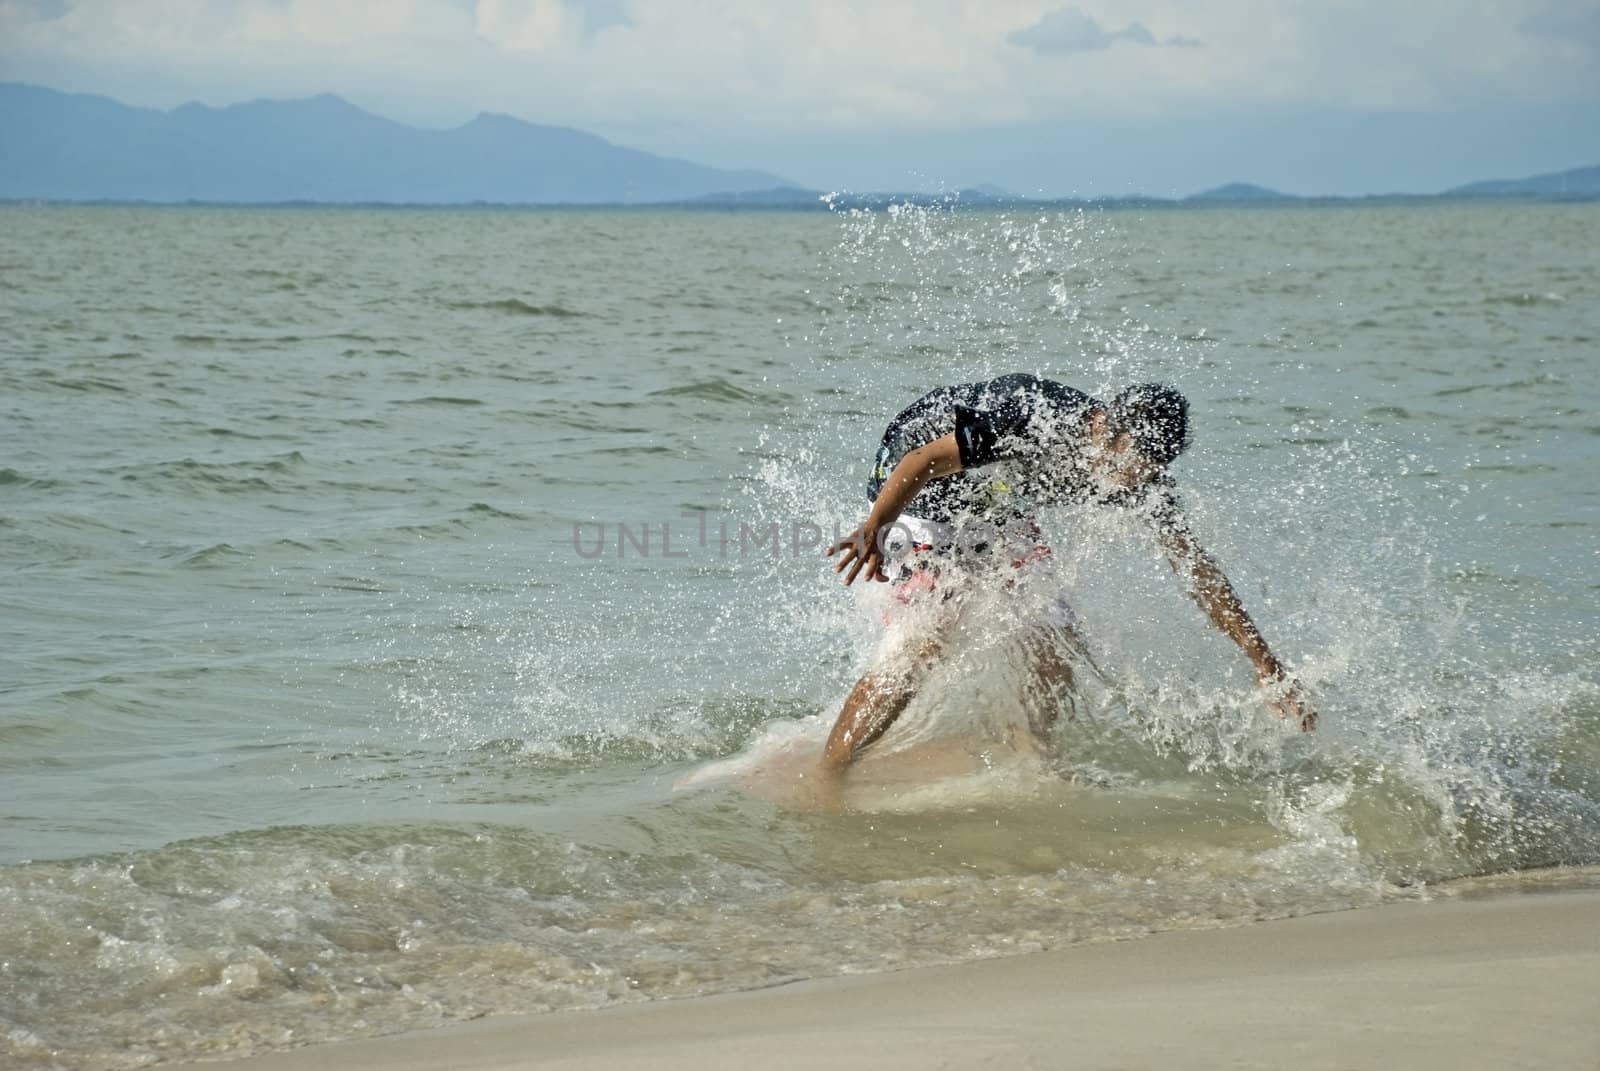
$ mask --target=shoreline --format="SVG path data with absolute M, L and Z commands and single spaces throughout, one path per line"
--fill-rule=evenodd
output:
M 327 1067 L 424 1071 L 579 1067 L 697 1069 L 708 1067 L 925 1069 L 931 1067 L 1260 1068 L 1449 1067 L 1600 1067 L 1600 892 L 1587 880 L 1571 887 L 1463 889 L 1437 900 L 1386 905 L 1223 928 L 1169 931 L 1134 940 L 1084 944 L 1034 954 L 886 973 L 815 979 L 762 990 L 546 1014 L 498 1016 L 434 1029 L 170 1067 L 236 1068 L 240 1071 L 304 1071 Z

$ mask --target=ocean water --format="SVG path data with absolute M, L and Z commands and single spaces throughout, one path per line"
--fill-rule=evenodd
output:
M 482 1016 L 688 995 L 1442 895 L 1459 879 L 1600 863 L 1600 210 L 1592 205 L 1443 205 L 1136 212 L 926 210 L 817 214 L 0 207 L 0 1061 L 16 1067 L 128 1067 L 367 1035 Z M 1105 393 L 1134 380 L 1170 380 L 1192 398 L 1196 445 L 1174 467 L 1194 527 L 1322 714 L 1315 734 L 1290 733 L 1264 709 L 1244 658 L 1185 599 L 1146 533 L 1119 517 L 1068 509 L 1045 514 L 1056 565 L 1030 597 L 1068 593 L 1088 644 L 1078 690 L 1047 751 L 1025 744 L 1006 607 L 976 616 L 921 698 L 828 803 L 805 775 L 841 699 L 874 648 L 885 591 L 840 587 L 817 544 L 862 519 L 869 456 L 886 418 L 931 386 L 1021 369 Z

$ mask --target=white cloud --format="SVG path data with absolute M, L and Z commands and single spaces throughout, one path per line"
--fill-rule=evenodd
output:
M 1415 0 L 1408 4 L 1362 0 L 1336 5 L 1284 4 L 1270 0 L 1083 0 L 1082 8 L 1045 0 L 684 0 L 0 0 L 0 75 L 167 107 L 193 97 L 211 102 L 334 91 L 401 118 L 460 121 L 483 109 L 601 129 L 804 130 L 969 127 L 1092 116 L 1197 115 L 1255 109 L 1459 110 L 1490 102 L 1579 101 L 1600 98 L 1591 3 L 1536 0 Z
M 1104 50 L 1121 41 L 1153 47 L 1159 43 L 1149 29 L 1139 22 L 1132 22 L 1118 30 L 1108 30 L 1092 17 L 1075 7 L 1067 6 L 1048 11 L 1034 24 L 1012 32 L 1005 38 L 1009 43 L 1043 53 L 1072 53 Z M 1174 35 L 1166 41 L 1168 45 L 1190 47 L 1200 45 L 1198 39 Z
M 541 51 L 555 43 L 561 35 L 566 20 L 564 5 L 558 0 L 479 0 L 476 6 L 477 34 L 498 47 L 510 51 Z

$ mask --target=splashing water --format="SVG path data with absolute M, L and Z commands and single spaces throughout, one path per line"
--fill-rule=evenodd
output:
M 839 245 L 823 259 L 833 287 L 816 333 L 800 339 L 799 360 L 850 385 L 844 432 L 831 404 L 800 415 L 788 436 L 765 441 L 749 507 L 764 518 L 863 518 L 869 503 L 840 490 L 842 454 L 847 488 L 864 469 L 877 424 L 928 388 L 1022 369 L 1106 395 L 1136 379 L 1170 380 L 1198 401 L 1201 448 L 1176 467 L 1201 540 L 1221 550 L 1259 623 L 1291 660 L 1324 713 L 1321 731 L 1302 740 L 1265 716 L 1240 655 L 1183 602 L 1149 534 L 1131 519 L 1088 508 L 1046 510 L 1043 518 L 1055 548 L 1051 572 L 1001 609 L 974 607 L 931 687 L 876 750 L 910 752 L 937 736 L 969 736 L 988 767 L 996 740 L 1018 739 L 1025 680 L 1003 621 L 1026 617 L 1065 590 L 1096 655 L 1080 665 L 1073 712 L 1058 735 L 1056 772 L 1096 783 L 1137 783 L 1181 762 L 1184 774 L 1255 786 L 1264 818 L 1294 842 L 1334 846 L 1384 880 L 1409 884 L 1498 869 L 1593 861 L 1600 847 L 1591 758 L 1598 692 L 1591 672 L 1542 666 L 1560 628 L 1533 605 L 1473 605 L 1442 568 L 1469 501 L 1426 464 L 1427 432 L 1375 428 L 1349 415 L 1362 383 L 1310 372 L 1305 362 L 1256 361 L 1146 304 L 1144 318 L 1100 298 L 1153 282 L 1151 270 L 1102 214 L 960 212 L 943 205 L 843 213 Z M 777 616 L 798 601 L 812 609 L 785 622 L 804 631 L 798 645 L 870 652 L 883 593 L 841 599 L 821 570 L 814 590 L 795 600 L 792 574 L 767 576 L 744 595 Z M 774 756 L 803 778 L 807 751 L 788 728 L 764 737 L 741 762 L 717 764 L 714 775 L 771 783 Z M 1280 426 L 1226 416 L 1225 405 L 1274 396 L 1284 399 Z M 853 671 L 868 660 L 845 654 Z

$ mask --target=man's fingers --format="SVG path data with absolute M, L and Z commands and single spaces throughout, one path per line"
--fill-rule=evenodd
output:
M 826 549 L 826 555 L 832 557 L 837 554 L 838 559 L 834 564 L 835 574 L 844 574 L 844 584 L 851 585 L 865 569 L 867 581 L 887 582 L 888 578 L 883 569 L 882 555 L 875 541 L 869 540 L 860 529 Z
M 878 579 L 881 574 L 881 558 L 878 548 L 874 545 L 867 545 L 858 550 L 857 569 L 852 573 L 851 580 L 853 581 L 861 570 L 865 570 L 867 582 Z
M 1301 693 L 1297 689 L 1286 696 L 1269 703 L 1269 707 L 1279 719 L 1293 722 L 1300 731 L 1309 732 L 1315 729 L 1318 719 L 1316 711 L 1309 706 Z
M 1292 687 L 1285 700 L 1288 711 L 1292 714 L 1294 722 L 1302 732 L 1308 732 L 1314 730 L 1317 720 L 1317 715 L 1315 711 L 1310 705 L 1300 686 L 1297 682 Z
M 866 563 L 866 557 L 857 556 L 853 566 L 848 573 L 844 582 L 846 586 L 850 586 L 854 581 Z
M 825 555 L 830 557 L 839 552 L 853 548 L 857 548 L 858 553 L 864 541 L 862 530 L 858 528 L 850 534 L 839 539 L 824 550 Z

